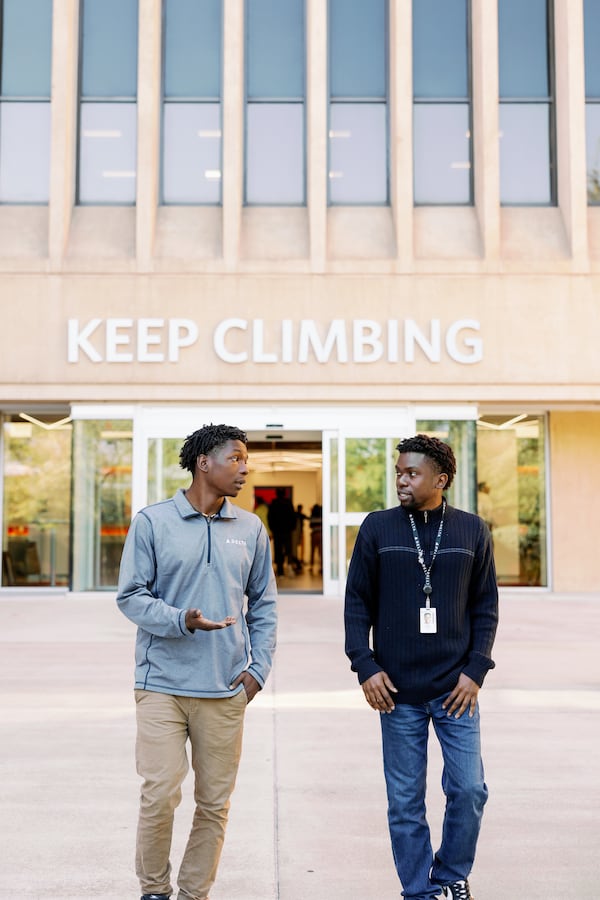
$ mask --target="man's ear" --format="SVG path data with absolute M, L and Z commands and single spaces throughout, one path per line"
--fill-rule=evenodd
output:
M 206 454 L 201 454 L 197 457 L 196 464 L 198 470 L 204 472 L 207 470 L 208 462 L 208 458 Z
M 436 489 L 444 490 L 448 481 L 448 475 L 445 473 L 440 473 L 436 485 Z

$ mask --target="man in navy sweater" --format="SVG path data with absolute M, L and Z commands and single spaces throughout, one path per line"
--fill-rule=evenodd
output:
M 388 819 L 394 860 L 406 900 L 473 900 L 468 883 L 487 794 L 480 749 L 478 693 L 488 670 L 494 667 L 491 655 L 498 619 L 498 595 L 490 532 L 481 518 L 449 506 L 442 493 L 451 485 L 457 465 L 451 447 L 435 438 L 419 435 L 399 442 L 396 476 L 399 507 L 370 514 L 361 526 L 349 568 L 345 605 L 346 651 L 369 705 L 381 715 L 384 767 L 388 799 Z M 447 799 L 440 848 L 433 854 L 425 806 L 428 730 L 431 721 L 440 744 L 444 763 L 442 786 Z

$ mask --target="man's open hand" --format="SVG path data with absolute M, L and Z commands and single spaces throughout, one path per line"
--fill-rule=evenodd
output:
M 190 609 L 186 611 L 185 622 L 186 628 L 190 631 L 200 630 L 207 631 L 222 629 L 234 624 L 237 618 L 229 616 L 218 622 L 205 618 L 200 609 Z

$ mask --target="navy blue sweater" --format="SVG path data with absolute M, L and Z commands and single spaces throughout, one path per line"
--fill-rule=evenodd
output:
M 487 671 L 495 666 L 491 656 L 498 618 L 498 594 L 490 532 L 481 518 L 447 505 L 442 540 L 431 573 L 431 605 L 437 612 L 437 634 L 420 634 L 420 608 L 425 606 L 423 587 L 425 576 L 418 559 L 408 513 L 401 507 L 370 513 L 360 528 L 349 568 L 345 605 L 346 652 L 361 684 L 378 671 L 386 671 L 398 691 L 397 703 L 421 703 L 452 691 L 462 671 L 481 686 Z M 426 564 L 430 564 L 441 517 L 441 506 L 434 511 L 413 513 Z M 369 640 L 372 628 L 372 649 Z

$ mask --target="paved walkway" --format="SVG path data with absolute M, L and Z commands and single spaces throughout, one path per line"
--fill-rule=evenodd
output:
M 0 899 L 22 900 L 38 898 L 138 900 L 139 892 L 132 870 L 138 785 L 133 763 L 134 721 L 131 690 L 134 629 L 115 608 L 111 593 L 75 596 L 3 597 L 0 601 L 0 723 L 2 738 L 0 793 L 0 846 L 3 860 Z M 400 895 L 388 843 L 377 715 L 367 708 L 343 655 L 340 600 L 316 596 L 283 595 L 281 601 L 279 650 L 272 679 L 248 711 L 244 753 L 219 875 L 211 900 L 398 900 Z M 481 695 L 486 771 L 490 794 L 472 885 L 477 900 L 597 898 L 600 831 L 600 597 L 504 593 L 496 653 L 497 669 L 489 675 Z M 441 815 L 438 746 L 432 741 L 429 812 L 436 841 Z M 176 821 L 173 860 L 176 868 L 191 817 L 189 781 Z

